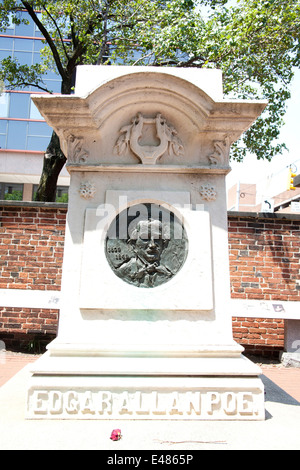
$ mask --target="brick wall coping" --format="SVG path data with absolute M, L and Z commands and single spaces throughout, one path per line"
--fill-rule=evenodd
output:
M 231 299 L 227 308 L 232 317 L 261 318 L 295 320 L 300 320 L 300 315 L 299 302 L 295 301 L 271 301 L 244 299 Z M 48 291 L 13 289 L 0 289 L 1 307 L 20 308 L 60 309 L 61 293 L 59 290 L 55 291 Z
M 296 320 L 300 320 L 300 316 L 299 301 L 290 301 L 270 300 L 270 301 L 250 299 L 231 299 L 230 302 L 229 309 L 232 317 L 260 318 L 273 319 Z
M 276 213 L 254 212 L 250 212 L 232 211 L 228 211 L 228 217 L 240 217 L 244 218 L 261 219 L 285 220 L 294 220 L 299 221 L 300 219 L 300 214 L 283 213 L 279 213 L 275 212 Z
M 0 289 L 1 307 L 20 308 L 26 308 L 49 309 L 60 309 L 60 304 L 61 292 L 57 290 L 57 291 L 50 290 L 50 291 L 41 290 L 21 289 Z
M 22 201 L 0 200 L 0 206 L 5 207 L 10 207 L 31 208 L 36 208 L 34 207 L 41 208 L 52 208 L 67 209 L 69 204 L 65 203 L 43 202 L 31 201 L 30 202 L 24 201 L 23 201 Z
M 275 213 L 253 212 L 228 211 L 228 217 L 237 217 L 257 219 L 264 219 L 287 220 L 300 220 L 300 214 L 282 213 Z M 10 207 L 19 207 L 23 208 L 30 207 L 52 208 L 67 209 L 69 204 L 65 203 L 43 202 L 33 201 L 20 201 L 0 200 L 0 205 Z

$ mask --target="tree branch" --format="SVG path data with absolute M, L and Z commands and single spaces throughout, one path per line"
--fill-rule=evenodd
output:
M 12 89 L 12 90 L 16 88 L 17 87 L 29 87 L 31 86 L 40 89 L 40 90 L 50 94 L 53 94 L 53 92 L 49 90 L 49 89 L 38 84 L 24 81 L 16 82 L 18 83 L 6 85 L 5 89 L 9 89 L 8 90 Z
M 76 64 L 77 59 L 83 54 L 86 48 L 83 44 L 79 43 L 72 56 L 69 58 L 67 66 L 67 70 L 70 75 L 73 71 Z
M 132 66 L 136 66 L 140 61 L 142 61 L 147 58 L 151 57 L 154 53 L 152 50 L 151 52 L 141 57 L 135 61 L 132 65 Z
M 71 26 L 71 36 L 73 45 L 75 49 L 77 48 L 78 44 L 78 39 L 75 32 L 74 27 L 74 23 L 73 25 L 74 19 L 72 15 L 70 16 Z
M 106 2 L 106 8 L 103 14 L 103 11 L 102 14 L 102 18 L 104 25 L 103 35 L 102 39 L 102 43 L 100 51 L 100 53 L 97 60 L 97 64 L 101 64 L 106 50 L 107 50 L 107 46 L 108 28 L 108 18 L 109 6 L 110 6 L 109 2 Z
M 205 57 L 204 59 L 203 56 L 198 55 L 200 56 L 194 56 L 187 61 L 182 61 L 178 62 L 177 68 L 178 67 L 189 67 L 194 65 L 194 62 L 199 61 L 201 61 L 204 65 L 205 61 Z M 199 65 L 197 64 L 194 66 L 199 67 Z
M 22 1 L 22 3 L 37 26 L 45 38 L 52 52 L 58 71 L 62 78 L 62 79 L 67 78 L 66 73 L 61 62 L 58 51 L 50 35 L 47 30 L 39 19 L 31 5 L 26 1 Z
M 54 24 L 57 31 L 59 35 L 60 39 L 65 55 L 68 60 L 69 58 L 66 48 L 64 44 L 64 40 L 61 34 L 60 28 L 59 28 L 57 23 L 56 21 L 51 14 L 47 9 L 44 3 L 43 6 L 43 7 L 45 11 L 51 20 Z

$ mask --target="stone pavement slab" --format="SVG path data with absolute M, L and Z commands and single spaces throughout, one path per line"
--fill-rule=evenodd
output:
M 274 368 L 266 367 L 262 367 L 264 375 L 296 400 L 300 403 L 300 368 L 288 368 L 272 367 Z
M 197 422 L 183 421 L 174 421 L 170 422 L 156 421 L 74 421 L 24 420 L 27 382 L 30 376 L 30 363 L 0 388 L 0 450 L 21 450 L 25 449 L 36 450 L 104 450 L 113 452 L 146 450 L 155 451 L 172 451 L 183 450 L 187 451 L 212 450 L 265 450 L 300 450 L 300 436 L 299 432 L 300 418 L 300 403 L 265 375 L 262 376 L 266 389 L 266 420 L 254 422 L 246 421 L 235 422 L 221 421 L 201 421 Z M 111 431 L 116 428 L 121 428 L 123 438 L 119 441 L 114 442 L 110 440 Z
M 35 362 L 40 355 L 27 354 L 8 351 L 0 351 L 0 387 L 3 385 L 28 364 Z

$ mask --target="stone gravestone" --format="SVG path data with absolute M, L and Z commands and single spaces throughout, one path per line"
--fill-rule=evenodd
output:
M 62 286 L 62 303 L 57 337 L 48 347 L 47 353 L 35 363 L 28 390 L 27 419 L 78 419 L 257 420 L 264 419 L 264 392 L 259 369 L 242 355 L 243 348 L 233 341 L 231 316 L 228 310 L 230 297 L 225 177 L 229 170 L 229 148 L 263 111 L 266 101 L 223 101 L 221 72 L 217 70 L 96 66 L 78 67 L 76 93 L 71 96 L 37 96 L 32 98 L 43 116 L 59 135 L 62 148 L 68 159 L 68 169 L 71 176 Z

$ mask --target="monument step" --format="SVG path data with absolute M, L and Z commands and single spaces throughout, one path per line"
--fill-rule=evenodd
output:
M 150 376 L 154 377 L 159 376 L 191 376 L 195 377 L 212 376 L 259 376 L 261 372 L 260 368 L 243 356 L 233 358 L 231 357 L 168 358 L 142 357 L 82 357 L 78 356 L 68 357 L 51 357 L 48 353 L 36 361 L 32 367 L 31 372 L 37 375 L 56 375 L 101 376 L 119 376 L 121 381 L 126 376 Z
M 183 358 L 192 357 L 196 358 L 203 357 L 234 357 L 238 358 L 245 349 L 233 340 L 231 344 L 204 344 L 198 345 L 188 344 L 170 344 L 166 343 L 162 344 L 111 344 L 108 345 L 96 343 L 81 343 L 74 341 L 71 343 L 64 343 L 55 339 L 48 347 L 51 356 L 75 356 L 88 357 L 92 356 L 97 357 L 150 357 L 148 356 L 161 358 L 172 357 Z

